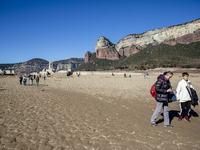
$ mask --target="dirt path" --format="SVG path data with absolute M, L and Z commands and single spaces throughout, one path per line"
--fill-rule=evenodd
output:
M 108 77 L 56 78 L 49 78 L 45 81 L 41 80 L 39 87 L 33 86 L 20 86 L 17 78 L 0 78 L 0 150 L 6 149 L 25 150 L 29 149 L 38 150 L 46 150 L 50 149 L 59 150 L 65 149 L 70 150 L 107 150 L 114 149 L 112 150 L 155 149 L 178 149 L 185 150 L 192 149 L 196 150 L 200 149 L 200 138 L 199 134 L 200 128 L 200 120 L 198 116 L 200 113 L 199 107 L 193 108 L 194 112 L 190 123 L 184 121 L 178 122 L 177 118 L 179 107 L 177 102 L 172 103 L 169 107 L 172 124 L 176 127 L 172 129 L 164 128 L 161 115 L 158 119 L 160 123 L 158 128 L 151 127 L 149 124 L 152 113 L 153 101 L 149 94 L 149 87 L 155 81 L 156 77 L 144 80 L 141 76 L 132 78 Z M 195 77 L 191 79 L 198 93 L 200 88 L 198 84 L 199 78 Z M 177 84 L 180 78 L 178 76 L 171 80 L 174 88 Z

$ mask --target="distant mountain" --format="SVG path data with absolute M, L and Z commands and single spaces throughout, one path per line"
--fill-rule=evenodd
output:
M 29 65 L 32 65 L 36 63 L 39 64 L 46 64 L 50 63 L 46 60 L 38 58 L 34 58 L 34 59 L 29 60 L 26 62 L 25 63 Z
M 0 64 L 0 69 L 3 70 L 4 70 L 13 66 L 15 64 L 13 63 L 11 64 Z
M 141 49 L 140 52 L 135 54 L 128 57 L 123 56 L 116 60 L 101 59 L 96 57 L 96 53 L 93 54 L 88 62 L 83 64 L 76 68 L 78 70 L 86 70 L 90 71 L 97 70 L 111 70 L 115 69 L 136 70 L 142 70 L 154 68 L 159 67 L 170 67 L 191 68 L 200 68 L 200 42 L 192 42 L 194 43 L 186 44 L 177 44 L 173 46 L 171 46 L 167 44 L 163 44 L 163 43 L 156 46 L 154 46 L 150 44 L 146 46 L 146 48 Z
M 0 69 L 5 70 L 14 70 L 15 72 L 15 74 L 24 74 L 24 73 L 28 74 L 32 72 L 39 72 L 46 68 L 49 68 L 49 62 L 46 60 L 38 58 L 34 58 L 34 59 L 29 60 L 25 62 L 10 64 L 0 64 Z M 71 59 L 62 60 L 53 62 L 53 68 L 57 70 L 57 71 L 62 70 L 74 69 L 75 68 L 85 62 L 83 58 L 69 58 Z

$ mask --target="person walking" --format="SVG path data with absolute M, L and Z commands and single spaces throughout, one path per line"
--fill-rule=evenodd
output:
M 173 128 L 174 126 L 171 125 L 170 122 L 168 108 L 169 91 L 170 92 L 173 90 L 170 87 L 170 83 L 169 79 L 173 77 L 173 73 L 170 71 L 167 72 L 163 74 L 165 75 L 159 75 L 157 79 L 158 79 L 155 86 L 156 96 L 155 100 L 157 101 L 156 106 L 156 108 L 151 118 L 151 120 L 150 125 L 154 127 L 158 127 L 158 125 L 156 123 L 156 119 L 160 113 L 163 107 L 164 124 L 164 128 L 165 127 Z
M 45 81 L 46 77 L 44 74 L 44 79 Z
M 189 118 L 191 109 L 191 98 L 188 91 L 186 87 L 188 86 L 193 89 L 195 88 L 192 85 L 192 84 L 189 79 L 188 80 L 189 74 L 187 72 L 183 72 L 182 74 L 182 78 L 183 78 L 178 84 L 176 91 L 176 95 L 179 102 L 180 102 L 179 106 L 180 104 L 180 114 L 179 114 L 180 116 L 178 120 L 179 121 L 181 121 L 185 116 L 185 121 L 190 122 Z
M 39 77 L 37 75 L 36 79 L 36 83 L 38 87 L 39 81 Z
M 25 87 L 27 79 L 25 76 L 24 76 L 23 79 L 23 83 Z
M 30 76 L 30 84 L 32 87 L 33 83 L 33 78 L 34 77 Z
M 147 72 L 146 77 L 147 79 L 149 74 Z
M 22 76 L 19 77 L 20 85 L 22 85 L 22 80 L 23 80 Z

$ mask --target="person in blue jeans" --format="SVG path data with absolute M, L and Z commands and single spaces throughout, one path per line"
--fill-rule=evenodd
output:
M 24 75 L 23 80 L 24 87 L 26 85 L 26 81 L 27 79 Z
M 174 126 L 171 125 L 170 122 L 168 108 L 169 91 L 170 92 L 173 90 L 170 87 L 170 77 L 171 79 L 173 75 L 174 74 L 170 71 L 167 72 L 162 75 L 159 75 L 157 79 L 158 79 L 155 86 L 156 93 L 156 97 L 155 100 L 157 101 L 156 106 L 156 108 L 151 118 L 151 120 L 150 125 L 154 127 L 158 127 L 158 125 L 156 123 L 156 119 L 160 113 L 163 107 L 164 124 L 164 128 L 165 127 L 173 128 Z

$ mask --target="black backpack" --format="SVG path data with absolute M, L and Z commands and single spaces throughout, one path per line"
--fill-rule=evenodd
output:
M 192 101 L 192 104 L 194 107 L 199 104 L 198 100 L 198 96 L 195 90 L 194 89 L 187 86 L 186 85 L 186 89 L 187 89 Z

